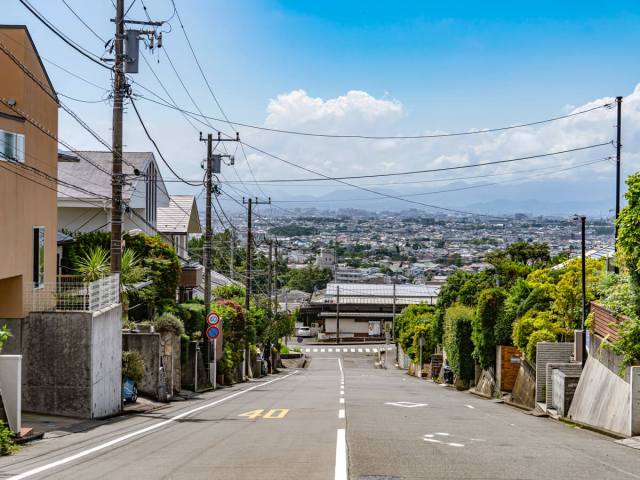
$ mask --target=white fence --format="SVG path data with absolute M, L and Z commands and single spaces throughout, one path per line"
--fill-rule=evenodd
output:
M 46 283 L 36 289 L 30 285 L 25 288 L 25 307 L 32 312 L 55 311 L 87 311 L 94 312 L 115 304 L 119 303 L 119 274 L 112 274 L 93 282 L 83 282 L 79 277 L 71 276 L 58 276 L 56 283 Z

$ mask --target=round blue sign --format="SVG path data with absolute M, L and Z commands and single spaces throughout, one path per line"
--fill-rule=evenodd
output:
M 303 338 L 300 336 L 297 337 L 297 342 L 300 343 L 304 342 L 303 341 Z
M 206 333 L 208 339 L 211 340 L 218 338 L 220 331 L 218 327 L 212 325 L 207 328 Z

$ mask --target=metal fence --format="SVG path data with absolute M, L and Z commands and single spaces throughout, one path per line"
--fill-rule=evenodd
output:
M 117 303 L 119 296 L 119 274 L 112 274 L 93 282 L 83 282 L 81 277 L 65 275 L 58 276 L 56 283 L 46 283 L 36 289 L 30 285 L 25 288 L 25 304 L 28 310 L 33 312 L 52 311 L 97 311 Z

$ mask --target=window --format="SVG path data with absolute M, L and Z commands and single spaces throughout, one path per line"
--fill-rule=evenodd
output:
M 0 160 L 11 160 L 20 162 L 24 162 L 24 135 L 12 132 L 0 130 Z
M 45 227 L 33 227 L 33 282 L 34 288 L 38 288 L 44 286 L 44 268 L 45 246 Z

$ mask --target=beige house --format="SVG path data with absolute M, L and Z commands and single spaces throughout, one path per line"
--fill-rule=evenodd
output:
M 45 284 L 56 282 L 56 237 L 57 219 L 56 196 L 57 158 L 58 105 L 57 96 L 26 27 L 0 25 L 0 142 L 0 319 L 22 319 L 31 312 L 27 300 L 32 290 L 43 288 Z M 29 78 L 25 70 L 31 73 L 36 80 Z M 17 326 L 15 322 L 8 322 L 11 328 Z

